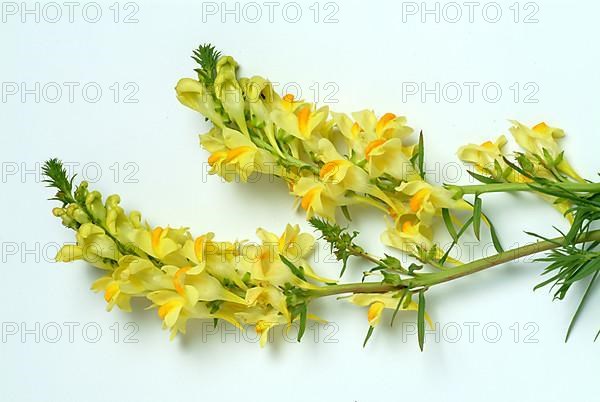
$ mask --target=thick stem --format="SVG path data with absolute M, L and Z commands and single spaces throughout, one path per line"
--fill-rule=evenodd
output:
M 453 190 L 462 195 L 469 194 L 479 194 L 497 192 L 507 192 L 536 191 L 527 183 L 491 183 L 493 184 L 469 185 L 462 186 L 458 185 L 450 185 L 446 186 L 449 190 Z M 578 183 L 568 182 L 566 183 L 552 183 L 557 187 L 574 192 L 600 192 L 600 183 Z
M 456 279 L 511 261 L 530 255 L 560 247 L 565 237 L 557 237 L 557 238 L 541 241 L 524 246 L 515 248 L 495 255 L 470 262 L 454 268 L 439 272 L 422 274 L 415 278 L 409 279 L 398 285 L 393 285 L 382 283 L 353 283 L 328 286 L 310 291 L 311 295 L 319 297 L 348 293 L 383 293 L 408 287 L 415 289 L 426 288 Z M 577 243 L 596 241 L 600 241 L 600 230 L 596 230 L 583 235 L 575 241 Z
M 352 283 L 337 285 L 325 286 L 319 289 L 312 289 L 308 292 L 315 297 L 321 297 L 334 295 L 348 293 L 383 293 L 401 288 L 407 286 L 398 286 L 376 282 L 374 283 Z
M 418 278 L 413 281 L 413 285 L 427 287 L 446 282 L 478 272 L 485 269 L 527 256 L 552 249 L 560 247 L 565 237 L 557 237 L 557 238 L 541 241 L 535 243 L 505 251 L 495 255 L 477 260 L 471 262 L 454 268 L 447 271 L 423 274 Z M 600 230 L 596 230 L 588 233 L 577 239 L 576 243 L 592 241 L 600 241 Z

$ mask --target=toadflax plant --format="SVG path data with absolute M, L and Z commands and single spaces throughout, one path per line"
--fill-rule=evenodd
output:
M 359 204 L 376 208 L 390 218 L 388 227 L 381 237 L 384 243 L 427 261 L 443 254 L 434 247 L 432 240 L 434 220 L 442 208 L 450 210 L 470 210 L 471 206 L 442 187 L 431 185 L 424 180 L 424 147 L 422 133 L 417 144 L 406 142 L 414 131 L 406 125 L 406 119 L 389 112 L 379 117 L 371 110 L 356 112 L 350 117 L 342 113 L 331 113 L 326 106 L 318 108 L 312 103 L 297 99 L 290 94 L 279 96 L 269 81 L 259 76 L 244 78 L 237 75 L 237 63 L 231 56 L 222 56 L 209 45 L 204 45 L 194 52 L 194 60 L 200 64 L 197 79 L 183 78 L 176 85 L 177 97 L 181 103 L 200 113 L 215 126 L 200 138 L 202 145 L 210 154 L 208 161 L 211 167 L 211 173 L 219 175 L 229 182 L 238 179 L 245 181 L 254 173 L 273 175 L 282 179 L 288 186 L 309 218 L 316 216 L 335 221 L 337 211 L 341 210 L 349 218 L 347 206 Z
M 589 205 L 595 195 L 577 196 L 582 205 L 574 211 L 576 222 L 581 221 L 579 229 L 557 238 L 549 239 L 447 269 L 440 269 L 439 264 L 433 265 L 434 272 L 416 264 L 405 266 L 395 257 L 387 255 L 382 258 L 369 253 L 355 242 L 358 234 L 314 216 L 311 221 L 343 266 L 350 257 L 361 258 L 369 269 L 364 275 L 375 281 L 355 283 L 340 283 L 320 276 L 308 265 L 307 258 L 313 248 L 315 240 L 310 234 L 300 232 L 299 227 L 288 225 L 281 237 L 263 229 L 256 230 L 261 243 L 216 241 L 213 232 L 195 237 L 185 228 L 154 226 L 142 221 L 140 213 L 135 211 L 128 214 L 119 206 L 120 197 L 113 194 L 104 200 L 99 192 L 90 190 L 85 180 L 75 187 L 73 177 L 69 177 L 59 160 L 51 159 L 44 166 L 45 182 L 57 191 L 52 199 L 62 203 L 52 211 L 66 227 L 75 231 L 76 244 L 66 244 L 56 255 L 57 262 L 84 260 L 102 271 L 101 277 L 92 284 L 92 291 L 101 292 L 109 310 L 116 306 L 125 311 L 131 311 L 131 298 L 146 299 L 173 337 L 185 332 L 188 319 L 223 320 L 241 329 L 250 326 L 260 335 L 260 345 L 267 343 L 269 330 L 276 326 L 298 324 L 298 341 L 303 337 L 307 319 L 321 320 L 309 312 L 310 303 L 318 298 L 345 294 L 344 300 L 367 308 L 368 329 L 364 344 L 370 338 L 386 309 L 392 311 L 391 325 L 401 309 L 417 311 L 418 343 L 423 350 L 426 323 L 429 319 L 425 311 L 426 293 L 431 287 L 528 255 L 547 250 L 554 250 L 546 259 L 552 263 L 546 271 L 555 273 L 552 279 L 566 289 L 574 282 L 590 275 L 595 279 L 598 271 L 598 253 L 592 250 L 600 240 L 600 231 L 590 231 L 588 223 L 599 213 Z M 571 260 L 571 256 L 578 256 L 578 264 Z
M 342 263 L 342 273 L 350 255 L 359 255 L 375 264 L 385 284 L 399 283 L 407 289 L 406 294 L 417 295 L 424 314 L 424 293 L 430 286 L 539 251 L 554 249 L 549 255 L 539 260 L 551 263 L 544 272 L 547 278 L 539 286 L 553 284 L 556 298 L 562 299 L 573 284 L 583 280 L 589 281 L 588 288 L 567 332 L 567 336 L 594 284 L 600 267 L 597 249 L 598 232 L 591 230 L 598 217 L 600 184 L 584 180 L 568 162 L 558 142 L 565 132 L 542 122 L 530 128 L 514 120 L 509 130 L 522 150 L 509 154 L 504 151 L 507 138 L 464 146 L 458 151 L 459 158 L 474 165 L 475 171 L 469 173 L 482 184 L 462 186 L 453 185 L 437 186 L 426 181 L 424 165 L 424 141 L 422 133 L 411 142 L 413 130 L 406 125 L 406 119 L 393 113 L 378 115 L 369 109 L 349 114 L 337 113 L 287 94 L 280 96 L 268 80 L 260 76 L 242 77 L 238 75 L 238 63 L 230 56 L 223 56 L 210 45 L 202 45 L 195 52 L 197 78 L 183 78 L 176 85 L 177 97 L 181 103 L 203 115 L 213 126 L 209 132 L 200 136 L 201 145 L 210 153 L 208 160 L 212 172 L 229 181 L 247 181 L 250 175 L 257 173 L 276 176 L 286 183 L 311 222 L 322 234 Z M 482 212 L 482 195 L 486 193 L 531 191 L 549 202 L 569 220 L 572 229 L 553 240 L 532 233 L 543 241 L 534 245 L 505 251 L 488 216 Z M 335 223 L 340 211 L 349 220 L 348 206 L 358 204 L 376 208 L 387 217 L 388 224 L 381 236 L 382 243 L 407 253 L 438 272 L 417 272 L 416 268 L 396 270 L 397 263 L 385 264 L 386 259 L 373 258 L 353 243 L 356 233 L 351 234 Z M 470 227 L 479 240 L 482 223 L 488 227 L 498 255 L 465 264 L 450 257 L 451 250 Z M 454 242 L 443 251 L 435 245 L 433 227 L 442 221 Z M 396 292 L 397 306 L 403 306 L 404 294 Z

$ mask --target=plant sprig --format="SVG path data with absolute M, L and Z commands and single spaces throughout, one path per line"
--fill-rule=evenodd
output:
M 215 80 L 217 72 L 216 70 L 217 62 L 221 55 L 221 52 L 217 51 L 213 45 L 207 44 L 203 44 L 193 51 L 192 59 L 200 65 L 200 68 L 193 69 L 198 73 L 199 80 L 204 83 L 207 88 L 211 87 Z
M 46 177 L 42 182 L 47 183 L 47 187 L 51 187 L 58 190 L 54 197 L 49 200 L 55 200 L 63 203 L 63 206 L 73 202 L 74 200 L 72 193 L 73 191 L 73 182 L 76 176 L 76 174 L 69 178 L 66 170 L 60 160 L 56 158 L 52 158 L 45 162 L 42 168 L 42 174 Z
M 324 239 L 330 245 L 330 250 L 335 256 L 337 260 L 342 262 L 340 277 L 343 275 L 347 267 L 347 263 L 350 256 L 367 256 L 365 250 L 354 242 L 354 240 L 360 232 L 354 231 L 351 233 L 346 229 L 337 224 L 327 222 L 325 219 L 314 217 L 309 220 L 310 225 L 315 229 L 321 233 L 321 239 Z M 372 258 L 372 262 L 378 263 L 378 260 Z
M 480 216 L 489 221 L 481 212 L 481 194 L 488 192 L 500 192 L 529 191 L 552 197 L 556 203 L 567 202 L 572 206 L 563 213 L 572 217 L 572 224 L 566 234 L 557 229 L 562 236 L 555 249 L 551 250 L 547 255 L 535 260 L 548 264 L 542 274 L 546 279 L 536 286 L 534 290 L 550 285 L 554 293 L 554 299 L 563 300 L 572 286 L 579 282 L 589 279 L 586 290 L 572 318 L 566 333 L 565 342 L 569 338 L 575 323 L 591 293 L 600 269 L 600 252 L 596 251 L 599 244 L 597 241 L 585 243 L 581 243 L 580 239 L 588 234 L 596 221 L 600 220 L 600 194 L 597 183 L 583 182 L 573 182 L 557 168 L 565 160 L 562 152 L 555 158 L 544 148 L 543 156 L 533 155 L 533 162 L 531 156 L 521 153 L 516 153 L 513 162 L 504 155 L 503 160 L 507 166 L 504 171 L 496 161 L 496 172 L 488 171 L 489 176 L 468 172 L 483 184 L 472 186 L 447 186 L 455 189 L 459 195 L 475 194 L 473 225 L 476 236 L 478 235 Z M 455 243 L 458 236 L 447 211 L 443 211 L 442 215 L 447 228 Z M 522 183 L 512 183 L 505 180 L 511 170 L 525 177 L 527 181 Z M 552 241 L 537 233 L 525 232 L 530 235 L 545 241 Z M 497 242 L 497 236 L 490 221 L 490 227 L 494 244 Z M 544 171 L 544 176 L 540 176 L 540 171 Z

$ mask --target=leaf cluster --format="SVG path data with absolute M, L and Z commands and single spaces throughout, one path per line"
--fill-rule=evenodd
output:
M 218 60 L 222 54 L 216 50 L 214 46 L 210 44 L 203 44 L 193 51 L 192 59 L 200 65 L 200 67 L 193 70 L 197 72 L 200 81 L 204 83 L 207 88 L 210 88 L 214 82 L 217 74 L 216 68 Z
M 310 294 L 308 291 L 295 286 L 287 282 L 283 288 L 283 292 L 286 297 L 286 304 L 291 316 L 291 321 L 298 319 L 299 321 L 299 328 L 297 337 L 297 341 L 300 342 L 305 332 L 306 328 L 308 313 L 308 305 L 310 298 Z
M 59 159 L 54 158 L 45 162 L 42 168 L 42 174 L 46 177 L 42 182 L 47 183 L 47 187 L 55 188 L 57 192 L 54 197 L 50 199 L 62 202 L 63 206 L 72 202 L 73 202 L 72 192 L 73 190 L 73 182 L 76 175 L 69 178 L 67 172 L 62 163 Z
M 567 341 L 576 321 L 590 295 L 596 280 L 600 272 L 600 253 L 598 249 L 600 242 L 595 241 L 578 244 L 579 240 L 589 232 L 593 224 L 600 219 L 600 194 L 588 194 L 578 195 L 554 185 L 544 186 L 536 185 L 537 190 L 543 193 L 571 201 L 573 207 L 566 212 L 573 214 L 573 222 L 568 232 L 564 233 L 559 230 L 564 239 L 559 248 L 552 250 L 545 256 L 537 260 L 549 264 L 541 275 L 550 277 L 533 288 L 537 289 L 551 284 L 551 288 L 554 292 L 554 299 L 563 300 L 568 292 L 576 283 L 589 279 L 586 290 L 572 318 L 564 341 Z M 544 237 L 534 233 L 527 233 L 541 239 L 548 240 Z
M 321 233 L 321 239 L 324 239 L 330 246 L 330 250 L 335 256 L 337 260 L 342 262 L 342 268 L 340 274 L 341 277 L 346 269 L 348 260 L 350 256 L 357 256 L 365 253 L 364 249 L 356 244 L 354 240 L 359 234 L 357 231 L 349 232 L 347 228 L 339 226 L 338 224 L 330 223 L 323 219 L 314 217 L 309 220 L 309 222 L 315 229 Z

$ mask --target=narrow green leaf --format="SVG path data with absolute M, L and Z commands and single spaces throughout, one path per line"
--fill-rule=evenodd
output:
M 462 235 L 466 231 L 473 221 L 473 217 L 471 215 L 461 228 L 457 234 L 457 240 L 452 242 L 452 243 L 441 259 L 438 261 L 442 264 L 444 264 L 454 246 L 456 245 L 458 240 Z
M 596 279 L 598 275 L 598 270 L 594 275 L 590 281 L 586 290 L 572 319 L 568 328 L 567 333 L 565 339 L 565 343 L 567 342 L 575 322 L 582 309 L 585 302 Z
M 442 211 L 442 216 L 447 229 L 449 233 L 454 241 L 457 241 L 457 233 L 455 228 L 452 222 L 449 210 L 447 208 L 443 208 Z
M 368 341 L 372 335 L 373 331 L 374 331 L 374 327 L 373 326 L 369 326 L 369 330 L 368 330 L 367 334 L 363 343 L 363 348 L 365 347 Z
M 475 236 L 479 241 L 480 239 L 480 235 L 481 213 L 481 207 L 482 201 L 478 194 L 477 196 L 476 194 L 474 202 L 473 221 L 473 229 Z
M 504 250 L 501 244 L 497 234 L 494 226 L 490 220 L 486 218 L 489 224 L 489 227 L 492 240 L 494 246 L 497 252 L 500 253 L 504 252 Z
M 600 258 L 597 257 L 593 259 L 582 264 L 580 268 L 574 275 L 566 279 L 564 283 L 574 283 L 585 278 L 593 273 L 598 273 L 600 270 Z
M 341 208 L 343 214 L 346 219 L 351 222 L 352 220 L 352 219 L 347 206 L 346 205 L 342 205 Z
M 477 180 L 485 184 L 490 184 L 497 183 L 499 182 L 493 179 L 471 171 L 467 171 L 467 173 Z
M 400 297 L 397 305 L 393 313 L 390 324 L 390 327 L 393 327 L 393 324 L 395 320 L 395 318 L 404 300 L 408 293 L 408 287 L 405 287 Z
M 304 304 L 299 308 L 301 308 L 300 315 L 300 322 L 298 334 L 297 341 L 300 342 L 305 332 L 307 319 L 307 308 L 306 304 Z
M 418 311 L 418 320 L 417 324 L 418 330 L 418 341 L 421 352 L 424 350 L 425 326 L 425 298 L 424 294 L 425 290 L 424 289 L 419 292 Z
M 529 173 L 524 170 L 523 169 L 512 162 L 507 158 L 504 155 L 503 159 L 508 166 L 519 173 L 537 182 L 537 178 L 533 176 Z
M 294 275 L 301 279 L 306 281 L 306 278 L 303 271 L 302 267 L 298 267 L 289 260 L 284 256 L 280 254 L 280 258 L 283 263 L 290 268 L 290 269 Z
M 425 177 L 424 166 L 424 143 L 423 132 L 421 131 L 419 136 L 418 151 L 419 156 L 418 165 L 419 171 L 422 179 L 426 178 Z

